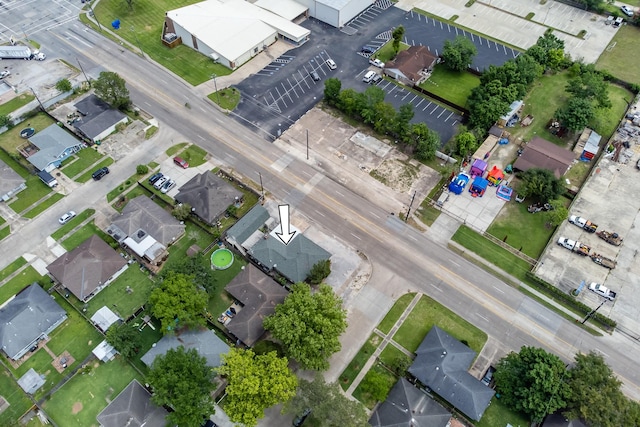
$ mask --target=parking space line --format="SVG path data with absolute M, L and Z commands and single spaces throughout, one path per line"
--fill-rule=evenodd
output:
M 474 41 L 474 38 L 473 33 L 470 33 L 472 41 Z
M 437 117 L 438 118 L 439 118 L 447 111 L 443 108 L 441 112 Z
M 432 103 L 430 100 L 427 105 L 421 110 L 424 111 L 432 104 Z
M 437 105 L 435 105 L 434 109 L 430 112 L 430 116 L 431 115 L 440 107 Z
M 414 96 L 409 102 L 409 103 L 413 103 L 413 101 L 419 96 L 415 95 Z
M 407 94 L 402 98 L 403 102 L 410 94 L 411 96 L 411 92 L 407 92 Z
M 443 121 L 446 122 L 451 118 L 451 116 L 455 113 L 451 112 L 448 117 Z
M 281 82 L 282 86 L 285 91 L 285 93 L 289 98 L 292 104 L 294 102 L 290 94 L 291 90 L 287 90 L 284 85 L 284 82 Z
M 278 94 L 278 101 L 275 102 L 282 101 L 284 105 L 285 108 L 289 107 L 288 106 L 284 100 L 282 95 L 279 91 L 277 86 L 274 88 Z
M 479 41 L 481 46 L 482 46 L 482 39 L 483 41 L 482 37 L 479 37 Z
M 419 107 L 419 105 L 423 102 L 424 102 L 425 99 L 424 98 L 420 98 L 422 99 L 417 103 L 419 104 L 416 104 L 415 108 Z
M 441 29 L 443 29 L 442 21 L 439 21 Z
M 297 97 L 298 99 L 299 97 L 299 96 L 296 91 L 294 86 L 291 83 L 288 77 L 287 76 L 287 81 L 291 87 L 291 89 Z
M 456 120 L 452 123 L 451 127 L 452 125 L 452 127 L 456 125 L 458 121 Z
M 458 35 L 458 28 L 456 27 L 454 27 L 456 32 L 456 35 Z

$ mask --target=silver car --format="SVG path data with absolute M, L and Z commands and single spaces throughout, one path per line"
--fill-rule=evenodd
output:
M 68 222 L 76 216 L 76 214 L 74 211 L 70 211 L 66 213 L 59 218 L 59 223 L 62 225 L 66 224 Z

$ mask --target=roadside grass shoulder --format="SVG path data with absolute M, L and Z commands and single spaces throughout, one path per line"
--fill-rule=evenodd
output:
M 6 226 L 4 227 L 0 227 L 0 240 L 1 240 L 7 237 L 11 234 L 11 230 L 10 226 Z
M 14 98 L 0 105 L 0 116 L 7 115 L 13 112 L 27 104 L 35 99 L 35 95 L 28 93 L 22 93 Z
M 391 329 L 414 298 L 416 294 L 414 293 L 408 293 L 403 295 L 397 300 L 389 311 L 385 316 L 378 326 L 377 329 L 386 334 L 388 334 Z
M 179 156 L 189 163 L 190 167 L 194 167 L 199 166 L 205 163 L 205 160 L 207 155 L 207 151 L 194 144 L 192 144 L 185 150 Z
M 1 271 L 0 272 L 0 282 L 4 281 L 7 277 L 19 270 L 22 266 L 24 266 L 28 262 L 21 256 L 16 259 L 10 264 Z
M 96 150 L 88 147 L 81 150 L 75 154 L 77 160 L 69 164 L 61 169 L 61 170 L 69 179 L 73 179 L 79 174 L 86 169 L 104 157 L 104 155 L 100 153 Z
M 121 194 L 126 191 L 132 186 L 136 184 L 139 179 L 142 180 L 143 176 L 136 174 L 134 174 L 126 180 L 120 184 L 120 185 L 109 192 L 106 197 L 108 202 L 110 202 L 117 198 Z M 151 173 L 152 175 L 154 171 L 152 169 Z M 146 177 L 143 179 L 147 179 Z
M 187 147 L 190 144 L 187 142 L 183 142 L 172 146 L 168 148 L 166 151 L 167 156 L 171 157 L 176 155 Z
M 209 99 L 217 104 L 222 108 L 229 111 L 233 111 L 236 107 L 240 101 L 241 95 L 239 91 L 236 88 L 230 87 L 212 93 L 207 96 Z
M 600 56 L 596 63 L 596 69 L 605 70 L 620 79 L 629 83 L 640 84 L 640 55 L 631 53 L 637 50 L 637 42 L 640 38 L 640 28 L 632 25 L 623 25 L 618 29 L 609 46 Z
M 110 157 L 108 157 L 103 160 L 97 164 L 85 173 L 74 179 L 77 182 L 81 183 L 85 183 L 92 179 L 93 172 L 100 168 L 105 167 L 112 165 L 115 161 Z
M 64 195 L 60 193 L 55 193 L 37 205 L 22 214 L 26 218 L 32 219 L 36 217 L 43 212 L 54 205 L 59 201 L 64 198 Z

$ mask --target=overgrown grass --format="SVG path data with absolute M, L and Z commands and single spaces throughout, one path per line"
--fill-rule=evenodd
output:
M 58 240 L 70 232 L 88 218 L 95 214 L 95 210 L 91 208 L 85 210 L 77 215 L 77 216 L 64 225 L 60 227 L 57 231 L 51 234 L 52 238 L 57 241 Z
M 380 374 L 385 380 L 385 397 L 397 381 L 397 377 L 378 363 L 373 366 L 365 376 L 353 393 L 353 396 L 365 405 L 368 409 L 373 409 L 377 402 L 371 395 L 363 390 L 363 384 L 365 384 L 369 376 L 374 372 Z
M 382 339 L 374 332 L 364 344 L 342 373 L 339 380 L 342 389 L 346 391 L 352 383 L 367 361 L 379 345 Z
M 7 301 L 10 298 L 29 285 L 35 282 L 47 282 L 50 280 L 45 276 L 41 276 L 32 266 L 28 266 L 21 271 L 21 272 L 5 283 L 0 288 L 0 305 Z M 12 268 L 16 268 L 14 264 L 11 264 Z
M 393 326 L 397 321 L 408 306 L 416 294 L 414 293 L 408 293 L 403 295 L 397 300 L 389 311 L 385 316 L 378 326 L 377 329 L 386 334 L 388 334 Z
M 468 98 L 471 94 L 471 91 L 481 83 L 479 77 L 468 72 L 459 72 L 453 71 L 442 64 L 440 64 L 435 67 L 431 76 L 419 86 L 461 107 L 466 107 Z
M 0 425 L 10 426 L 11 425 L 18 425 L 16 421 L 32 406 L 32 402 L 18 385 L 16 381 L 11 377 L 9 372 L 5 368 L 0 368 L 0 393 L 7 401 L 9 405 L 0 415 Z
M 388 344 L 385 348 L 381 353 L 379 357 L 379 360 L 388 367 L 392 366 L 394 362 L 397 358 L 410 358 L 392 344 Z
M 180 157 L 187 161 L 191 167 L 195 167 L 204 164 L 207 153 L 205 150 L 196 145 L 192 144 L 184 151 L 180 155 Z
M 64 195 L 60 193 L 54 193 L 53 195 L 26 212 L 27 213 L 23 213 L 23 216 L 30 219 L 34 218 L 52 206 L 63 198 L 64 198 Z
M 633 101 L 634 95 L 626 89 L 620 86 L 610 83 L 608 86 L 609 98 L 613 106 L 608 109 L 595 109 L 595 116 L 588 125 L 602 136 L 605 141 L 609 139 L 616 129 L 620 121 L 624 115 L 629 103 Z
M 640 28 L 632 25 L 623 25 L 612 39 L 610 46 L 616 44 L 611 48 L 607 48 L 601 55 L 596 63 L 596 69 L 606 70 L 620 79 L 631 83 L 640 84 L 640 55 L 630 53 L 637 51 L 637 42 L 640 38 Z
M 108 157 L 102 161 L 96 165 L 95 165 L 89 170 L 85 173 L 76 178 L 75 181 L 80 183 L 84 183 L 92 179 L 92 175 L 94 171 L 103 167 L 108 166 L 109 166 L 114 163 L 114 160 L 110 157 Z
M 226 88 L 210 94 L 208 96 L 209 99 L 217 104 L 222 108 L 226 110 L 233 111 L 238 104 L 241 96 L 239 91 L 231 86 L 230 88 Z
M 90 167 L 104 157 L 104 155 L 99 153 L 98 151 L 92 148 L 84 148 L 77 153 L 73 156 L 78 158 L 76 160 L 61 169 L 64 174 L 71 179 L 75 178 L 75 177 L 86 169 Z
M 10 115 L 9 114 L 26 105 L 30 102 L 36 98 L 33 94 L 23 92 L 23 93 L 8 101 L 0 105 L 0 116 Z
M 21 256 L 15 260 L 1 271 L 0 272 L 0 282 L 4 281 L 4 280 L 12 274 L 19 270 L 22 266 L 23 266 L 28 262 Z
M 487 339 L 487 335 L 482 331 L 470 323 L 424 294 L 418 303 L 404 322 L 393 338 L 397 343 L 401 345 L 410 352 L 414 352 L 418 347 L 428 332 L 433 326 L 437 326 L 448 333 L 455 338 L 467 344 L 470 348 L 479 353 Z

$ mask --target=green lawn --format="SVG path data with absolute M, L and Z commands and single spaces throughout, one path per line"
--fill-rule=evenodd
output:
M 179 156 L 189 163 L 190 167 L 194 167 L 199 166 L 205 163 L 205 158 L 207 154 L 205 150 L 201 148 L 196 145 L 192 144 L 184 151 Z
M 85 173 L 76 178 L 75 181 L 80 183 L 84 183 L 92 179 L 92 175 L 94 171 L 103 167 L 109 166 L 114 163 L 114 160 L 110 157 L 108 157 L 95 165 L 89 170 Z
M 153 344 L 158 342 L 162 337 L 162 335 L 159 322 L 155 320 L 152 315 L 151 321 L 155 328 L 155 330 L 147 325 L 139 333 L 139 349 L 135 357 L 130 361 L 133 365 L 143 372 L 147 372 L 148 367 L 139 359 L 148 351 L 152 348 Z M 146 314 L 151 315 L 149 311 L 145 311 L 140 313 L 137 318 L 130 321 L 129 324 L 139 328 L 142 324 L 142 320 Z
M 0 288 L 0 305 L 29 285 L 35 282 L 40 282 L 44 283 L 49 281 L 48 276 L 41 276 L 32 266 L 28 266 L 10 280 L 4 283 Z M 10 267 L 15 268 L 17 261 L 10 265 Z
M 627 108 L 629 102 L 633 100 L 634 96 L 631 92 L 624 88 L 610 83 L 608 86 L 609 92 L 609 98 L 612 104 L 611 108 L 605 110 L 601 109 L 595 109 L 596 116 L 588 125 L 602 136 L 604 140 L 608 140 L 615 131 Z
M 95 210 L 91 208 L 87 209 L 80 213 L 74 218 L 66 224 L 60 227 L 58 230 L 51 234 L 51 236 L 55 241 L 59 240 L 88 218 L 95 214 Z
M 403 295 L 397 300 L 378 326 L 377 329 L 386 334 L 390 331 L 393 326 L 400 317 L 415 296 L 415 293 L 408 293 Z
M 130 177 L 128 179 L 112 190 L 107 194 L 107 201 L 110 202 L 118 196 L 137 183 L 138 179 L 141 179 L 143 176 L 136 173 Z M 154 172 L 152 169 L 148 175 L 152 175 Z
M 396 359 L 400 357 L 409 358 L 409 357 L 396 347 L 392 344 L 388 344 L 385 348 L 380 354 L 379 359 L 381 362 L 389 367 L 391 367 Z
M 18 270 L 28 262 L 21 256 L 15 260 L 1 271 L 0 272 L 0 282 L 4 281 L 6 278 Z
M 86 314 L 90 318 L 95 312 L 104 306 L 107 306 L 122 318 L 125 319 L 131 315 L 139 308 L 146 303 L 154 284 L 147 274 L 140 270 L 139 265 L 136 263 L 129 266 L 126 271 L 89 301 Z M 127 286 L 133 291 L 130 293 L 126 292 Z
M 635 54 L 629 54 L 637 50 L 637 43 L 640 38 L 640 28 L 630 25 L 624 25 L 618 29 L 616 34 L 612 40 L 611 44 L 615 43 L 614 47 L 606 49 L 601 55 L 596 63 L 596 68 L 606 70 L 615 76 L 630 83 L 640 84 L 640 56 Z
M 61 169 L 61 170 L 68 178 L 72 179 L 82 172 L 86 169 L 90 167 L 104 157 L 104 155 L 99 153 L 96 149 L 90 148 L 86 148 L 81 150 L 73 156 L 78 158 L 71 163 Z
M 367 361 L 374 352 L 383 339 L 380 336 L 374 333 L 369 338 L 360 349 L 356 355 L 342 373 L 339 380 L 341 387 L 346 391 L 352 383 Z
M 237 256 L 234 256 L 234 262 L 231 267 L 225 270 L 215 270 L 213 273 L 213 285 L 211 288 L 209 301 L 207 309 L 215 318 L 226 309 L 233 302 L 233 298 L 228 295 L 224 289 L 227 284 L 241 271 L 242 267 L 247 264 L 245 260 Z M 208 253 L 204 260 L 207 266 L 211 266 L 209 259 L 210 253 Z
M 0 228 L 0 240 L 1 240 L 7 237 L 11 234 L 11 230 L 10 226 L 8 226 Z
M 6 223 L 6 220 L 0 216 L 0 226 L 1 226 Z
M 424 294 L 418 303 L 404 322 L 393 338 L 396 342 L 411 352 L 415 352 L 418 347 L 428 332 L 434 325 L 439 327 L 455 338 L 466 343 L 470 348 L 479 353 L 487 339 L 487 334 Z
M 365 376 L 353 393 L 353 397 L 357 399 L 365 405 L 368 409 L 373 409 L 377 402 L 370 394 L 363 391 L 362 388 L 363 384 L 367 381 L 368 376 L 373 372 L 376 372 L 382 374 L 385 380 L 386 391 L 385 396 L 386 396 L 398 379 L 396 376 L 384 368 L 379 364 L 374 365 Z
M 232 87 L 230 88 L 226 88 L 210 94 L 208 96 L 209 99 L 219 105 L 223 109 L 231 111 L 235 109 L 239 102 L 241 96 L 239 91 Z
M 28 175 L 26 178 L 26 182 L 27 188 L 17 194 L 13 200 L 9 205 L 15 212 L 20 213 L 24 212 L 28 208 L 40 200 L 53 190 L 45 184 L 35 175 Z
M 11 369 L 14 375 L 19 378 L 25 374 L 28 370 L 32 368 L 39 374 L 45 376 L 45 384 L 33 395 L 37 399 L 41 398 L 57 384 L 63 379 L 63 373 L 59 373 L 52 365 L 53 359 L 45 350 L 41 348 L 34 353 L 30 353 L 29 358 L 19 367 L 15 370 Z
M 419 86 L 461 107 L 466 107 L 468 98 L 471 94 L 471 91 L 480 84 L 480 78 L 477 76 L 468 72 L 456 72 L 451 70 L 441 63 L 435 67 L 431 76 Z
M 32 402 L 18 385 L 7 370 L 3 368 L 0 368 L 0 395 L 6 399 L 9 405 L 0 415 L 0 425 L 19 425 L 17 424 L 10 424 L 10 422 L 15 422 L 32 406 Z
M 184 142 L 174 145 L 166 150 L 166 154 L 170 157 L 174 156 L 186 148 L 189 144 L 190 143 Z
M 137 379 L 140 383 L 144 385 L 141 375 L 135 371 L 131 365 L 117 358 L 106 363 L 95 362 L 74 377 L 44 403 L 44 409 L 57 425 L 68 427 L 88 427 L 97 425 L 96 417 L 133 379 Z M 82 409 L 77 413 L 73 414 L 73 407 L 75 403 L 80 403 Z
M 482 257 L 507 273 L 521 280 L 525 279 L 527 271 L 531 270 L 531 265 L 527 262 L 499 246 L 462 224 L 458 229 L 451 239 L 472 252 Z
M 94 9 L 96 15 L 102 25 L 107 25 L 116 19 L 120 19 L 122 25 L 117 34 L 134 46 L 139 47 L 155 61 L 193 85 L 197 85 L 211 79 L 212 73 L 220 76 L 229 75 L 232 71 L 219 64 L 215 64 L 212 59 L 193 50 L 183 45 L 178 46 L 172 49 L 164 46 L 160 40 L 166 12 L 175 9 L 195 3 L 200 0 L 136 0 L 131 10 L 119 0 L 108 0 L 99 2 Z
M 17 147 L 24 145 L 27 141 L 20 137 L 21 130 L 28 127 L 33 127 L 38 132 L 55 123 L 50 117 L 43 113 L 38 114 L 29 118 L 18 125 L 1 134 L 0 135 L 0 146 L 9 153 L 18 153 Z M 23 159 L 25 166 L 28 162 Z M 26 176 L 21 174 L 22 177 Z
M 35 99 L 34 95 L 27 93 L 22 93 L 9 101 L 0 105 L 0 116 L 8 115 L 18 109 Z
M 514 427 L 525 427 L 531 425 L 527 417 L 521 414 L 512 411 L 505 406 L 500 399 L 494 397 L 491 402 L 480 421 L 474 424 L 477 427 L 486 427 L 505 426 L 509 424 Z
M 54 193 L 49 197 L 45 200 L 23 214 L 24 217 L 31 219 L 35 218 L 37 216 L 52 206 L 63 198 L 64 198 L 64 195 L 60 193 Z
M 60 243 L 67 251 L 71 251 L 77 247 L 82 243 L 96 233 L 100 237 L 106 242 L 109 243 L 113 242 L 113 239 L 95 225 L 93 220 L 86 224 L 81 228 L 73 234 L 65 239 Z
M 397 54 L 393 47 L 392 42 L 388 42 L 379 50 L 371 57 L 379 59 L 383 62 L 387 62 L 394 58 Z M 407 50 L 410 46 L 402 42 L 399 47 L 399 51 Z
M 213 237 L 199 227 L 195 225 L 190 221 L 186 221 L 185 224 L 186 228 L 185 233 L 178 241 L 169 247 L 169 251 L 170 255 L 164 267 L 170 269 L 171 263 L 179 262 L 184 258 L 189 247 L 196 244 L 202 251 L 214 241 Z

